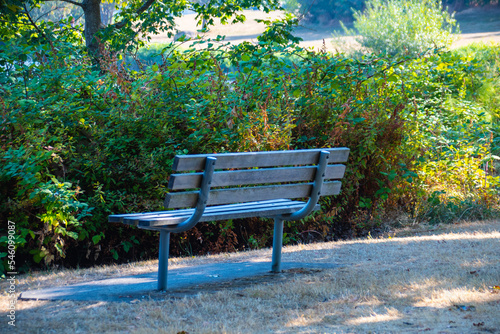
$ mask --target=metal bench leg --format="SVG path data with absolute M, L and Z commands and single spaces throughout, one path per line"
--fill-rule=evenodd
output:
M 281 272 L 281 255 L 283 235 L 283 225 L 284 227 L 283 219 L 275 218 L 274 221 L 274 233 L 273 242 L 272 265 L 272 272 L 277 273 Z
M 165 291 L 167 288 L 168 264 L 169 254 L 170 232 L 162 230 L 160 232 L 159 255 L 158 278 L 158 290 Z

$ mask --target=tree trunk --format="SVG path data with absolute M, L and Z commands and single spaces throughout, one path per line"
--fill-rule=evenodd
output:
M 84 12 L 85 21 L 84 34 L 86 45 L 89 51 L 89 54 L 94 57 L 99 57 L 99 44 L 95 36 L 101 28 L 102 23 L 101 20 L 101 13 L 100 8 L 101 4 L 101 0 L 84 0 L 82 3 L 82 8 Z

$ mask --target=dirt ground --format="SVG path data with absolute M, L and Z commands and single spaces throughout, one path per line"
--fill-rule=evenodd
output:
M 461 32 L 459 39 L 453 45 L 453 47 L 460 47 L 475 42 L 489 42 L 500 43 L 500 6 L 490 6 L 492 7 L 471 8 L 455 14 L 456 18 L 459 23 Z M 280 17 L 284 14 L 278 11 L 267 14 L 262 12 L 248 10 L 244 12 L 247 19 L 245 23 L 240 23 L 232 25 L 224 25 L 218 24 L 211 28 L 211 30 L 203 36 L 207 38 L 215 38 L 219 35 L 226 36 L 226 41 L 236 44 L 245 41 L 256 41 L 257 36 L 264 31 L 265 27 L 262 23 L 257 23 L 254 19 L 275 19 Z M 311 47 L 315 49 L 319 49 L 324 48 L 329 51 L 334 51 L 332 40 L 332 35 L 333 31 L 339 29 L 338 25 L 316 26 L 303 23 L 295 30 L 295 34 L 304 40 L 299 44 L 305 47 Z M 195 14 L 188 14 L 176 21 L 179 31 L 183 31 L 189 36 L 196 36 L 198 27 L 197 28 Z M 152 37 L 152 43 L 165 43 L 171 40 L 164 34 L 160 34 Z

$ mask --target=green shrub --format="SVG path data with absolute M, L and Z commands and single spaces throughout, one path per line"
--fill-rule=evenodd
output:
M 413 184 L 417 191 L 413 209 L 417 220 L 436 222 L 452 222 L 462 219 L 491 218 L 498 215 L 500 206 L 499 198 L 500 186 L 496 164 L 498 148 L 498 120 L 490 116 L 489 104 L 483 103 L 481 96 L 484 85 L 490 85 L 490 63 L 496 60 L 485 60 L 484 54 L 472 52 L 463 49 L 427 57 L 407 69 L 415 74 L 406 84 L 413 85 L 418 82 L 425 84 L 415 86 L 415 106 L 421 110 L 417 119 L 419 126 L 413 140 L 426 149 L 420 154 L 419 161 L 414 167 L 419 176 Z M 491 46 L 489 52 L 494 54 L 495 46 Z M 424 82 L 420 77 L 427 78 Z
M 481 76 L 479 79 L 480 86 L 474 92 L 474 98 L 484 106 L 490 122 L 496 122 L 499 127 L 500 115 L 500 44 L 488 43 L 474 43 L 458 49 L 454 51 L 461 55 L 474 58 L 477 65 L 481 67 Z
M 376 53 L 383 53 L 392 55 L 401 54 L 419 54 L 430 49 L 449 47 L 454 40 L 453 29 L 457 24 L 453 16 L 443 9 L 440 0 L 367 0 L 364 11 L 354 11 L 354 28 L 360 36 L 357 40 L 362 46 Z

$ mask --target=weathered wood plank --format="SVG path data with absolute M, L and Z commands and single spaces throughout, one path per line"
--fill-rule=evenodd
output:
M 317 168 L 314 166 L 307 166 L 305 167 L 287 167 L 267 169 L 257 169 L 234 171 L 220 171 L 213 174 L 211 188 L 238 185 L 250 185 L 271 183 L 313 181 Z M 199 188 L 204 173 L 190 173 L 188 174 L 174 174 L 170 175 L 169 188 L 173 190 Z M 344 175 L 345 169 L 344 165 L 336 164 L 338 165 L 328 165 L 325 174 L 325 179 L 341 179 Z
M 342 182 L 340 181 L 332 181 L 330 182 L 325 182 L 322 187 L 321 196 L 323 196 L 337 195 L 340 193 L 341 189 Z
M 280 151 L 258 152 L 231 153 L 215 154 L 186 155 L 184 156 L 180 155 L 176 156 L 172 167 L 174 171 L 188 171 L 203 170 L 206 157 L 212 156 L 217 158 L 216 168 L 221 169 L 261 167 L 289 166 L 317 164 L 319 157 L 319 152 L 325 150 L 331 152 L 329 163 L 335 163 L 346 162 L 348 158 L 349 152 L 349 148 L 327 148 L 323 149 L 303 150 Z
M 206 212 L 200 220 L 201 222 L 206 221 L 212 221 L 232 219 L 239 219 L 253 217 L 271 217 L 279 215 L 292 213 L 298 211 L 304 207 L 305 203 L 297 201 L 288 201 L 288 203 L 274 204 L 259 204 L 262 202 L 252 202 L 244 208 L 239 208 L 238 205 L 231 205 L 217 206 L 218 210 Z M 193 210 L 189 209 L 187 210 L 176 210 L 179 214 L 179 216 L 174 217 L 159 215 L 153 216 L 146 218 L 142 218 L 136 221 L 137 226 L 141 228 L 148 227 L 155 227 L 176 225 L 186 220 L 186 216 L 189 217 Z M 319 210 L 320 206 L 318 205 L 314 210 Z
M 137 213 L 120 214 L 108 215 L 108 222 L 116 222 L 136 225 L 137 221 L 140 219 L 147 219 L 151 217 L 155 217 L 160 215 L 164 217 L 191 216 L 195 209 L 184 209 L 182 210 L 171 210 Z M 258 204 L 262 207 L 269 206 L 267 207 L 279 206 L 287 204 L 304 204 L 304 202 L 298 201 L 292 201 L 288 199 L 275 199 L 277 200 L 260 201 L 227 205 L 211 206 L 206 206 L 205 213 L 209 214 L 216 213 L 220 211 L 234 210 L 245 209 L 249 207 L 252 207 Z
M 244 202 L 249 202 L 259 200 L 268 200 L 282 198 L 288 198 L 288 199 L 309 197 L 313 184 L 311 183 L 306 183 L 302 184 L 293 184 L 266 186 L 249 187 L 211 190 L 209 196 L 207 205 L 215 205 Z M 167 194 L 165 201 L 164 206 L 170 208 L 194 207 L 197 204 L 198 194 L 197 190 L 192 192 L 173 193 Z M 340 193 L 341 181 L 324 182 L 322 193 L 324 195 L 333 195 Z

